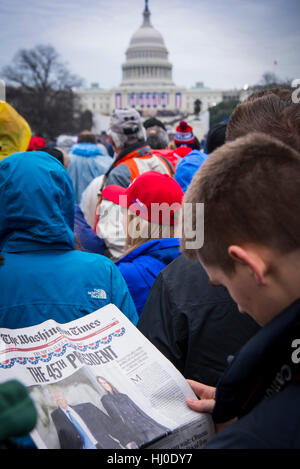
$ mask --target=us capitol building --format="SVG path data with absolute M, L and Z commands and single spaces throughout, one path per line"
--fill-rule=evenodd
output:
M 146 0 L 143 15 L 143 22 L 141 26 L 132 36 L 126 52 L 126 59 L 122 66 L 122 81 L 119 87 L 108 90 L 100 89 L 96 83 L 89 89 L 77 90 L 83 110 L 89 110 L 95 115 L 109 116 L 115 108 L 134 107 L 144 116 L 155 115 L 169 119 L 172 117 L 194 115 L 195 100 L 199 100 L 202 114 L 210 107 L 215 105 L 224 99 L 226 92 L 220 90 L 205 88 L 202 83 L 196 84 L 195 88 L 188 89 L 174 85 L 172 75 L 172 65 L 169 60 L 168 51 L 161 33 L 152 26 L 150 18 L 151 14 Z

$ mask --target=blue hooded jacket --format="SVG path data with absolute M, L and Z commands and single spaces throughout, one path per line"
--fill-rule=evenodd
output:
M 177 238 L 167 238 L 163 239 L 157 239 L 148 241 L 138 247 L 116 262 L 116 263 L 125 279 L 134 302 L 139 316 L 140 316 L 152 286 L 159 272 L 171 262 L 180 255 L 180 240 Z
M 72 179 L 74 188 L 76 203 L 80 204 L 81 197 L 84 190 L 93 179 L 105 173 L 113 162 L 112 158 L 108 155 L 104 155 L 100 148 L 95 144 L 82 142 L 75 145 L 71 148 L 70 155 L 70 162 L 68 167 L 68 171 Z
M 49 319 L 53 319 L 60 323 L 67 323 L 111 303 L 115 304 L 135 325 L 138 317 L 126 284 L 113 262 L 104 256 L 74 250 L 74 194 L 71 180 L 66 170 L 58 160 L 46 153 L 37 151 L 11 155 L 0 163 L 0 251 L 5 257 L 4 265 L 0 269 L 0 328 L 21 328 L 38 324 Z

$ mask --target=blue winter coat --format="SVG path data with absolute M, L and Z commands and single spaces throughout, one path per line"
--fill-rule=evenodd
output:
M 180 240 L 177 238 L 168 239 L 161 239 L 151 240 L 146 242 L 116 262 L 116 263 L 125 279 L 139 315 L 140 316 L 152 286 L 159 272 L 171 262 L 180 255 Z
M 15 154 L 0 162 L 0 252 L 4 254 L 5 262 L 0 268 L 0 327 L 16 329 L 34 325 L 50 319 L 63 323 L 77 319 L 110 303 L 115 304 L 135 325 L 138 317 L 126 284 L 118 269 L 109 259 L 98 254 L 93 254 L 74 250 L 74 194 L 71 179 L 61 163 L 53 157 L 43 152 L 28 152 Z
M 198 170 L 204 162 L 207 159 L 208 155 L 197 150 L 193 150 L 181 160 L 177 166 L 174 178 L 178 183 L 181 187 L 185 193 L 191 182 L 194 175 Z
M 75 203 L 75 233 L 79 239 L 82 249 L 88 252 L 100 254 L 104 254 L 105 249 L 106 251 L 106 246 L 103 240 L 97 236 L 97 235 L 88 224 L 85 219 L 84 215 L 79 206 Z
M 80 204 L 81 197 L 84 190 L 93 179 L 105 173 L 112 163 L 113 161 L 111 157 L 107 155 L 104 155 L 100 148 L 96 144 L 88 143 L 78 143 L 71 148 L 70 155 L 70 162 L 68 167 L 68 171 L 72 179 L 74 188 L 76 203 Z

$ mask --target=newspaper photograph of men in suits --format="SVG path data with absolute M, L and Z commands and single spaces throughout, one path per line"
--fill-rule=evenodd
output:
M 138 447 L 129 428 L 125 423 L 109 415 L 105 410 L 100 401 L 102 394 L 94 378 L 86 367 L 82 367 L 70 376 L 55 383 L 41 386 L 33 386 L 29 388 L 30 393 L 36 404 L 38 412 L 38 421 L 36 429 L 38 434 L 41 446 L 50 449 L 133 449 Z
M 116 440 L 122 439 L 125 447 L 131 440 L 125 428 L 121 431 L 119 424 L 92 403 L 86 402 L 72 406 L 67 401 L 65 397 L 61 392 L 54 389 L 51 393 L 54 400 L 59 407 L 50 414 L 57 431 L 61 449 L 103 449 L 107 448 L 114 449 L 122 449 L 122 446 Z

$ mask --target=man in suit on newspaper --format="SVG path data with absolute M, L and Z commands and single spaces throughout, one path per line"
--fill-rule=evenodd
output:
M 136 447 L 130 436 L 129 430 L 120 429 L 120 422 L 115 422 L 114 420 L 93 404 L 88 402 L 79 404 L 73 406 L 69 405 L 64 395 L 59 390 L 51 390 L 51 396 L 59 407 L 50 414 L 57 431 L 61 449 L 122 449 L 121 445 L 128 448 Z M 120 441 L 120 435 L 128 435 L 128 441 Z

